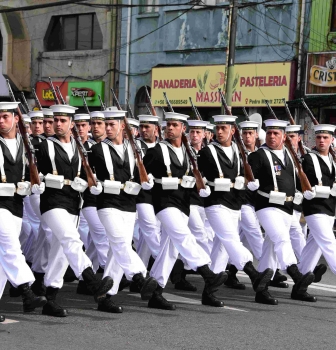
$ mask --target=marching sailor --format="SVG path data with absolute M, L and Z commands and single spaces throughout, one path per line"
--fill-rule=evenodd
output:
M 260 273 L 254 268 L 252 255 L 248 249 L 243 246 L 239 236 L 239 224 L 240 212 L 243 201 L 244 193 L 244 183 L 245 181 L 239 153 L 237 145 L 231 141 L 235 131 L 234 123 L 237 117 L 229 115 L 218 115 L 213 116 L 216 127 L 216 140 L 200 151 L 199 167 L 208 181 L 207 183 L 211 186 L 211 193 L 209 197 L 205 198 L 205 212 L 210 224 L 216 235 L 211 256 L 212 266 L 215 272 L 226 266 L 229 258 L 234 267 L 239 270 L 243 270 L 250 278 L 256 295 L 255 302 L 260 302 L 260 296 L 266 288 L 273 274 L 273 270 L 269 268 Z
M 294 164 L 289 151 L 284 147 L 285 131 L 288 122 L 281 120 L 271 119 L 265 121 L 266 129 L 266 144 L 262 145 L 257 151 L 250 154 L 248 159 L 252 169 L 255 179 L 246 185 L 252 191 L 257 191 L 255 206 L 256 213 L 260 223 L 265 231 L 265 240 L 262 255 L 259 261 L 259 272 L 270 267 L 274 270 L 280 265 L 281 270 L 286 271 L 293 278 L 294 284 L 291 296 L 294 300 L 299 295 L 306 292 L 308 287 L 314 280 L 314 274 L 310 272 L 303 275 L 299 270 L 297 266 L 297 261 L 291 244 L 289 232 L 292 219 L 294 200 L 299 204 L 300 197 L 295 195 L 297 182 Z M 269 292 L 265 290 L 260 299 L 261 303 L 277 305 L 278 301 L 271 296 Z
M 209 266 L 211 262 L 209 256 L 197 243 L 195 237 L 191 232 L 188 226 L 188 217 L 190 213 L 190 197 L 195 181 L 193 177 L 188 176 L 190 169 L 190 162 L 185 147 L 182 143 L 182 135 L 188 116 L 171 112 L 165 112 L 167 126 L 166 130 L 167 139 L 159 143 L 154 147 L 148 150 L 144 159 L 144 164 L 148 172 L 155 176 L 155 183 L 152 192 L 154 210 L 161 223 L 161 234 L 160 251 L 149 274 L 158 281 L 158 286 L 147 306 L 151 308 L 170 310 L 175 310 L 175 305 L 167 301 L 162 295 L 163 289 L 167 282 L 179 253 L 186 262 L 190 268 L 198 272 L 204 278 L 205 286 L 202 295 L 202 304 L 220 307 L 224 305 L 222 301 L 218 300 L 213 294 L 220 285 L 224 283 L 227 277 L 225 272 L 215 273 L 210 270 Z M 201 196 L 209 196 L 209 186 L 199 192 Z
M 124 273 L 127 279 L 136 283 L 140 291 L 143 300 L 148 300 L 158 285 L 153 277 L 146 278 L 147 269 L 137 254 L 132 248 L 132 239 L 136 213 L 136 197 L 140 190 L 138 168 L 135 163 L 135 159 L 130 142 L 124 138 L 124 130 L 126 126 L 124 120 L 126 112 L 119 110 L 105 110 L 104 112 L 107 138 L 99 143 L 92 146 L 89 157 L 91 167 L 95 170 L 99 183 L 91 188 L 91 193 L 97 195 L 97 209 L 99 218 L 105 229 L 110 245 L 107 262 L 105 267 L 104 276 L 112 276 L 115 284 L 98 306 L 98 310 L 114 313 L 120 313 L 124 310 L 113 303 L 111 296 L 117 294 L 120 281 Z M 150 187 L 151 183 L 144 183 Z
M 42 310 L 42 314 L 58 317 L 66 317 L 68 312 L 56 303 L 56 297 L 63 284 L 63 277 L 69 263 L 77 278 L 84 280 L 98 302 L 113 285 L 113 280 L 109 276 L 100 281 L 92 269 L 92 263 L 82 249 L 83 244 L 77 230 L 79 210 L 81 206 L 81 193 L 87 188 L 87 182 L 81 178 L 82 174 L 81 159 L 75 142 L 71 134 L 71 128 L 73 124 L 73 117 L 76 108 L 68 105 L 53 105 L 54 121 L 55 135 L 42 142 L 37 153 L 39 171 L 44 175 L 45 182 L 39 185 L 34 185 L 32 189 L 33 193 L 40 194 L 40 209 L 43 219 L 52 231 L 52 238 L 50 251 L 48 257 L 48 265 L 45 272 L 44 283 L 46 287 L 46 295 L 48 302 Z
M 23 196 L 30 194 L 30 183 L 26 181 L 25 177 L 26 171 L 26 163 L 22 138 L 16 131 L 16 127 L 18 122 L 18 117 L 15 112 L 18 107 L 18 103 L 14 102 L 0 102 L 0 173 L 1 177 L 0 190 L 0 297 L 2 296 L 7 280 L 15 287 L 18 288 L 22 296 L 24 312 L 32 312 L 35 308 L 43 306 L 47 302 L 45 297 L 36 297 L 30 288 L 30 286 L 35 280 L 32 272 L 26 262 L 21 250 L 19 238 L 21 229 L 23 210 Z M 0 322 L 5 321 L 5 316 L 0 314 Z

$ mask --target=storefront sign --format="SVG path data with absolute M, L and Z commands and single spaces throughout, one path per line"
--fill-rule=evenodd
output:
M 68 86 L 68 90 L 70 98 L 70 105 L 75 106 L 83 106 L 83 101 L 82 96 L 84 96 L 86 100 L 88 106 L 96 107 L 100 106 L 100 101 L 98 96 L 99 94 L 104 102 L 104 81 L 93 81 L 91 82 L 69 82 Z
M 306 83 L 306 95 L 315 95 L 336 94 L 336 52 L 326 52 L 324 53 L 309 53 L 307 56 Z
M 154 68 L 152 71 L 152 101 L 155 106 L 165 106 L 165 101 L 163 97 L 163 92 L 166 92 L 173 106 L 186 107 L 190 106 L 189 97 L 191 97 L 195 106 L 202 107 L 219 107 L 221 104 L 218 88 L 224 89 L 225 85 L 225 65 L 217 66 L 200 66 L 184 67 Z M 237 107 L 243 107 L 264 106 L 267 99 L 272 106 L 283 106 L 283 99 L 290 100 L 292 62 L 286 62 L 283 63 L 243 64 L 235 66 L 235 76 L 233 84 L 232 102 L 232 106 Z
M 54 104 L 55 104 L 55 98 L 48 82 L 37 82 L 35 87 L 37 96 L 38 96 L 40 103 L 43 107 L 48 107 Z M 68 95 L 68 83 L 66 82 L 59 82 L 53 81 L 53 83 L 54 87 L 59 86 L 62 95 L 64 99 L 66 99 Z

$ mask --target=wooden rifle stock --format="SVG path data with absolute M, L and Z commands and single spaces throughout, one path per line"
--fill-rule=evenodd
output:
M 150 114 L 154 116 L 158 116 L 157 115 L 156 111 L 152 103 L 151 98 L 148 91 L 147 87 L 145 87 L 145 89 L 148 101 L 149 101 L 149 105 L 150 107 L 146 104 L 147 108 L 149 108 Z M 161 128 L 158 122 L 158 136 L 160 141 L 163 141 Z
M 302 166 L 299 158 L 297 153 L 294 149 L 293 145 L 290 138 L 286 137 L 285 140 L 285 145 L 290 153 L 294 162 L 295 166 L 297 170 L 297 174 L 299 178 L 301 186 L 302 192 L 308 191 L 312 191 L 312 189 L 309 181 L 307 177 L 302 168 Z M 266 104 L 274 119 L 278 119 L 275 114 L 275 113 L 272 108 L 269 104 L 267 100 L 266 99 Z
M 186 132 L 182 132 L 182 142 L 184 145 L 190 161 L 192 166 L 192 171 L 196 181 L 196 186 L 198 193 L 199 193 L 201 189 L 205 189 L 205 185 L 201 174 L 198 168 L 197 159 L 195 152 L 193 151 L 185 133 Z M 173 108 L 165 92 L 163 92 L 168 108 L 170 112 L 174 112 Z
M 139 172 L 140 182 L 141 184 L 149 181 L 147 172 L 143 163 L 143 161 L 141 155 L 141 151 L 136 143 L 126 116 L 124 116 L 125 130 L 127 136 L 131 146 L 134 156 L 136 160 L 136 164 L 138 168 Z M 122 110 L 121 106 L 117 98 L 113 89 L 112 87 L 111 89 L 112 95 L 118 109 L 118 110 Z
M 244 172 L 244 176 L 246 180 L 246 182 L 251 182 L 255 180 L 254 177 L 250 164 L 248 162 L 247 156 L 247 152 L 244 144 L 237 124 L 234 121 L 234 126 L 235 130 L 234 137 L 236 143 L 239 151 L 241 155 L 243 164 Z M 228 107 L 226 100 L 223 93 L 220 88 L 218 90 L 220 94 L 221 98 L 221 101 L 227 115 L 232 115 L 231 111 Z
M 15 114 L 17 114 L 19 119 L 18 123 L 18 127 L 22 138 L 29 166 L 30 177 L 30 181 L 32 186 L 35 184 L 40 185 L 40 179 L 38 174 L 37 163 L 35 154 L 35 150 L 31 142 L 28 134 L 26 128 L 22 114 L 19 107 L 16 110 Z M 15 97 L 12 90 L 8 78 L 6 81 L 8 86 L 10 97 L 12 102 L 16 102 Z

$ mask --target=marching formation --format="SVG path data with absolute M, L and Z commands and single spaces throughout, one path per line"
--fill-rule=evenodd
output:
M 124 309 L 114 302 L 114 295 L 126 287 L 148 301 L 148 308 L 175 310 L 176 306 L 164 298 L 163 291 L 169 281 L 179 290 L 196 291 L 196 287 L 187 280 L 188 273 L 197 273 L 203 278 L 202 305 L 222 308 L 224 302 L 214 295 L 222 285 L 239 290 L 246 286 L 237 279 L 237 271 L 243 271 L 250 277 L 256 303 L 277 305 L 278 301 L 270 293 L 269 287 L 288 288 L 286 273 L 295 281 L 289 297 L 306 302 L 316 302 L 316 297 L 308 293 L 309 285 L 320 281 L 327 268 L 324 264 L 317 265 L 322 254 L 332 272 L 336 274 L 336 240 L 333 232 L 336 198 L 336 161 L 332 143 L 336 126 L 314 123 L 316 146 L 311 151 L 303 145 L 299 134 L 301 127 L 277 118 L 265 120 L 263 129 L 260 115 L 254 115 L 237 125 L 221 93 L 226 115 L 213 115 L 214 126 L 203 120 L 193 105 L 196 118 L 192 120 L 186 115 L 174 112 L 167 98 L 168 110 L 162 123 L 151 105 L 150 114 L 128 118 L 115 97 L 116 107 L 76 115 L 76 108 L 58 101 L 48 109 L 42 108 L 22 115 L 17 102 L 0 102 L 0 296 L 9 280 L 10 296 L 22 296 L 24 313 L 42 307 L 42 315 L 64 317 L 68 315 L 57 296 L 70 269 L 78 280 L 77 293 L 92 295 L 101 312 L 122 313 Z M 96 272 L 102 270 L 103 278 L 99 279 Z M 0 315 L 0 323 L 6 316 Z

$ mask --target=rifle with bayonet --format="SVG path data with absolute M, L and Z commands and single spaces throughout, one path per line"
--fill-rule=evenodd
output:
M 42 107 L 39 100 L 38 96 L 37 96 L 35 88 L 32 88 L 32 92 L 35 100 L 35 102 L 37 106 L 40 111 L 43 111 Z
M 244 169 L 244 175 L 247 182 L 249 182 L 254 181 L 254 177 L 250 164 L 248 163 L 247 156 L 247 152 L 244 144 L 238 127 L 236 123 L 234 121 L 234 127 L 235 131 L 234 135 L 234 139 L 237 145 L 239 151 L 241 155 Z M 218 89 L 221 99 L 222 106 L 223 106 L 227 115 L 232 115 L 231 111 L 228 106 L 222 90 L 220 88 Z
M 83 104 L 85 110 L 87 114 L 90 114 L 90 110 L 89 109 L 85 98 L 83 94 L 82 96 Z
M 299 158 L 297 153 L 294 148 L 290 138 L 286 136 L 285 141 L 285 145 L 290 153 L 294 162 L 301 185 L 302 192 L 308 191 L 312 191 L 312 189 L 309 181 L 307 177 L 302 168 L 301 162 Z M 278 119 L 274 111 L 267 100 L 265 100 L 267 106 L 273 118 L 274 119 Z
M 26 110 L 28 111 L 28 114 L 31 110 L 30 106 L 29 106 L 25 97 L 24 92 L 21 92 L 21 96 L 23 103 L 23 105 L 25 109 Z
M 295 122 L 294 118 L 292 116 L 286 101 L 284 98 L 284 103 L 286 114 L 289 119 L 290 124 L 292 125 L 296 125 Z M 298 141 L 298 145 L 300 152 L 301 156 L 305 155 L 307 153 L 304 148 L 301 140 Z
M 196 181 L 196 185 L 198 193 L 199 193 L 201 189 L 205 189 L 205 185 L 201 174 L 198 168 L 197 159 L 197 157 L 190 144 L 184 131 L 182 131 L 182 142 L 185 147 L 187 154 L 192 166 L 192 171 Z M 163 92 L 164 97 L 166 101 L 168 108 L 169 112 L 174 112 L 173 108 L 165 92 Z
M 62 104 L 65 105 L 66 103 L 66 101 L 64 99 L 60 90 L 60 87 L 58 86 L 56 86 L 56 91 L 58 94 L 60 98 Z
M 32 144 L 28 134 L 26 128 L 22 114 L 19 106 L 14 113 L 18 115 L 19 120 L 18 122 L 18 126 L 23 142 L 27 159 L 29 164 L 30 180 L 32 186 L 35 184 L 40 185 L 40 179 L 38 174 L 37 163 L 36 159 L 34 146 Z M 6 81 L 8 86 L 9 94 L 12 102 L 16 102 L 16 100 L 12 90 L 8 78 Z
M 75 124 L 71 130 L 78 149 L 80 157 L 81 157 L 82 165 L 86 174 L 87 178 L 88 186 L 90 188 L 97 185 L 97 183 L 90 166 L 88 160 L 88 152 L 85 148 L 79 135 L 78 129 L 77 128 L 76 123 L 72 123 Z M 55 97 L 55 101 L 59 102 L 54 86 L 51 79 L 49 78 L 51 88 L 53 93 Z M 58 89 L 62 103 L 64 106 L 66 104 L 64 99 L 60 91 Z
M 102 100 L 101 96 L 99 94 L 98 96 L 100 103 L 101 107 L 101 111 L 102 111 L 106 110 L 106 106 Z
M 202 120 L 202 118 L 196 106 L 194 105 L 191 97 L 189 97 L 189 100 L 191 104 L 192 109 L 197 120 L 203 121 Z M 209 143 L 207 138 L 205 136 L 202 141 L 204 146 L 207 146 Z
M 156 116 L 157 116 L 156 110 L 155 109 L 152 103 L 151 98 L 148 91 L 147 87 L 145 87 L 145 89 L 148 101 L 150 107 L 149 111 L 151 115 Z M 162 135 L 161 126 L 160 128 L 159 121 L 157 126 L 158 128 L 158 136 L 160 141 L 162 141 L 163 140 Z M 146 103 L 146 105 L 148 109 L 148 105 Z
M 306 110 L 312 121 L 314 125 L 319 125 L 319 123 L 310 109 L 307 105 L 303 98 L 302 97 L 301 102 L 303 106 Z M 334 162 L 336 162 L 336 153 L 332 145 L 330 145 L 329 152 L 332 157 Z
M 126 97 L 127 111 L 129 114 L 130 118 L 135 119 L 134 116 L 133 112 L 130 105 L 129 101 Z
M 24 104 L 24 103 L 21 98 L 18 98 L 20 102 L 20 109 L 24 114 L 28 114 L 29 112 Z
M 127 136 L 131 146 L 134 156 L 136 160 L 136 164 L 138 168 L 139 171 L 140 183 L 149 182 L 147 172 L 143 163 L 143 161 L 141 155 L 141 150 L 135 140 L 134 136 L 132 132 L 126 116 L 124 116 L 125 130 Z M 118 109 L 118 110 L 122 110 L 121 106 L 117 98 L 113 89 L 112 87 L 111 89 L 112 95 Z

